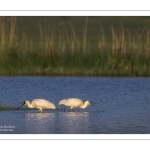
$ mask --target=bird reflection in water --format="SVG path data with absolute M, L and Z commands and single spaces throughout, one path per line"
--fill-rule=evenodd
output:
M 32 133 L 41 134 L 57 134 L 55 133 L 62 134 L 80 134 L 89 133 L 90 115 L 90 113 L 88 112 L 68 112 L 50 113 L 39 113 L 34 112 L 30 113 L 25 113 L 25 118 L 26 126 L 25 124 L 26 129 L 26 133 L 34 134 Z
M 25 117 L 26 127 L 27 133 L 31 133 L 32 134 L 34 133 L 39 134 L 54 133 L 55 131 L 55 113 L 39 113 L 33 112 L 35 113 L 31 112 L 33 113 L 25 113 Z
M 87 112 L 63 112 L 59 114 L 59 118 L 61 125 L 64 128 L 60 128 L 61 131 L 60 132 L 68 134 L 68 133 L 71 134 L 75 134 L 73 133 L 79 134 L 88 133 L 88 128 L 89 124 L 90 114 Z

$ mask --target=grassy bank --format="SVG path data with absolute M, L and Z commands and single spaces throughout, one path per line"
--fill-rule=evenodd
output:
M 14 106 L 10 106 L 2 105 L 0 102 L 0 111 L 14 111 L 18 109 Z
M 137 26 L 126 25 L 127 21 L 123 24 L 120 20 L 116 22 L 111 26 L 106 25 L 110 20 L 106 17 L 96 23 L 97 18 L 84 17 L 78 19 L 82 24 L 78 24 L 66 18 L 62 21 L 57 18 L 56 22 L 51 22 L 37 21 L 34 25 L 30 24 L 26 25 L 19 23 L 17 19 L 22 19 L 24 18 L 10 17 L 0 17 L 0 75 L 56 75 L 60 76 L 64 75 L 75 76 L 150 76 L 150 69 L 149 65 L 150 61 L 150 29 L 149 27 L 150 23 L 148 18 L 144 18 L 140 23 L 138 22 Z M 37 29 L 37 32 L 33 34 L 26 32 L 20 30 L 23 25 L 29 29 L 29 27 Z M 132 21 L 132 17 L 127 19 L 134 22 L 135 17 Z M 95 24 L 90 23 L 95 20 Z

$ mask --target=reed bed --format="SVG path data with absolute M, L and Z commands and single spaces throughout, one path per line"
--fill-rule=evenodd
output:
M 38 21 L 37 25 L 39 29 L 39 35 L 36 39 L 29 37 L 23 32 L 21 38 L 17 34 L 18 25 L 17 27 L 17 17 L 10 17 L 8 22 L 4 17 L 0 17 L 0 69 L 0 75 L 29 75 L 72 76 L 150 76 L 150 66 L 149 68 L 150 60 L 150 34 L 149 21 L 147 20 L 144 25 L 141 29 L 133 30 L 124 27 L 122 23 L 120 23 L 120 27 L 116 27 L 112 26 L 108 31 L 106 31 L 110 33 L 105 34 L 105 30 L 101 22 L 99 25 L 99 28 L 94 40 L 92 40 L 88 34 L 88 30 L 89 28 L 88 24 L 90 20 L 88 17 L 86 17 L 83 29 L 82 37 L 78 37 L 76 33 L 75 29 L 73 25 L 70 21 L 66 22 L 61 22 L 57 28 L 52 24 L 42 24 Z
M 17 109 L 15 107 L 7 106 L 0 106 L 0 111 L 15 111 Z
M 3 111 L 19 111 L 17 110 L 18 106 L 15 105 L 13 106 L 2 104 L 0 101 L 0 112 Z M 31 110 L 30 109 L 26 107 L 27 108 L 21 107 L 23 108 L 20 108 L 20 110 L 25 111 Z

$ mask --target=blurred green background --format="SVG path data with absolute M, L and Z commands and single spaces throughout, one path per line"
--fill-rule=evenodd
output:
M 149 65 L 150 61 L 149 55 L 150 55 L 150 16 L 75 16 L 20 16 L 12 17 L 10 16 L 0 17 L 0 75 L 26 75 L 71 76 L 150 76 L 150 69 Z
M 69 20 L 73 26 L 75 31 L 78 36 L 82 36 L 85 23 L 86 16 L 39 16 L 18 16 L 17 19 L 17 31 L 20 36 L 24 31 L 29 37 L 34 37 L 35 39 L 38 35 L 39 37 L 39 30 L 38 23 L 39 21 L 42 25 L 46 24 L 50 24 L 51 26 L 55 26 L 57 34 L 58 30 L 62 24 L 62 23 L 66 24 L 67 27 L 69 27 L 68 22 Z M 111 27 L 120 28 L 120 23 L 122 23 L 125 29 L 129 29 L 135 31 L 135 30 L 143 28 L 145 21 L 148 21 L 150 18 L 149 16 L 89 16 L 88 19 L 88 35 L 87 33 L 88 38 L 93 38 L 97 39 L 98 34 L 100 31 L 100 25 L 101 23 L 103 27 L 106 34 L 110 36 L 111 36 Z M 69 30 L 71 28 L 68 28 L 68 29 Z

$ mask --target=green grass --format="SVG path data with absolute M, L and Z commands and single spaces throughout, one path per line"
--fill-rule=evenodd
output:
M 0 75 L 23 75 L 66 76 L 150 76 L 150 71 L 149 66 L 150 60 L 149 55 L 150 57 L 150 24 L 149 17 L 108 17 L 70 17 L 61 17 L 0 17 Z
M 17 108 L 19 107 L 15 106 L 10 106 L 2 104 L 1 103 L 0 101 L 0 112 L 3 111 L 18 111 Z M 30 109 L 26 107 L 26 108 L 23 107 L 18 110 L 22 110 L 25 111 L 30 110 Z
M 12 111 L 16 110 L 15 107 L 4 106 L 0 106 L 0 111 Z

